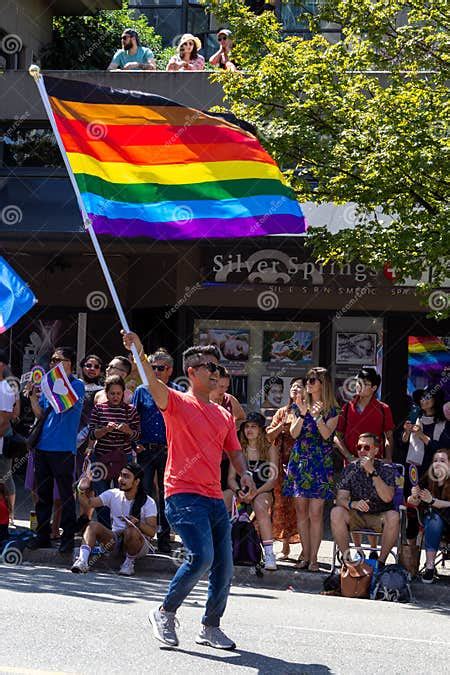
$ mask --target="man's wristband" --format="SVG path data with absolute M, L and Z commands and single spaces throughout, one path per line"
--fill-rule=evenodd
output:
M 436 499 L 433 497 L 431 501 L 429 502 L 428 503 L 429 506 L 431 506 L 435 503 Z
M 317 424 L 318 424 L 323 421 L 323 417 L 324 416 L 320 415 L 318 416 L 317 416 L 313 418 L 316 423 Z
M 243 475 L 247 475 L 252 478 L 253 478 L 253 473 L 248 469 L 246 470 L 245 470 Z

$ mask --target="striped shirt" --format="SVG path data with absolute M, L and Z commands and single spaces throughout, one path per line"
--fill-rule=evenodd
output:
M 124 453 L 128 453 L 132 451 L 132 445 L 131 441 L 137 441 L 140 436 L 140 419 L 136 409 L 133 405 L 123 403 L 119 406 L 111 406 L 108 402 L 95 405 L 92 410 L 89 424 L 90 436 L 95 439 L 94 431 L 104 427 L 110 422 L 118 424 L 126 423 L 133 431 L 132 436 L 119 431 L 112 431 L 101 438 L 96 440 L 95 452 L 111 452 L 116 450 L 120 450 Z

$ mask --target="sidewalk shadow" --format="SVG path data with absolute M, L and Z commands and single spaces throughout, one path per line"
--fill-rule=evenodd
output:
M 264 655 L 253 652 L 242 650 L 238 648 L 234 651 L 230 652 L 222 652 L 221 656 L 210 653 L 205 653 L 177 648 L 177 652 L 214 662 L 220 664 L 226 664 L 236 668 L 241 667 L 247 667 L 260 674 L 299 675 L 328 675 L 333 672 L 326 666 L 322 664 L 312 663 L 298 663 L 287 661 L 283 659 Z

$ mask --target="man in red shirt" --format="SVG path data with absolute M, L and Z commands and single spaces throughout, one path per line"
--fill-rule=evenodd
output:
M 373 368 L 364 368 L 357 373 L 357 394 L 351 402 L 345 404 L 339 418 L 336 431 L 335 444 L 348 463 L 358 456 L 358 439 L 362 433 L 371 433 L 381 439 L 380 448 L 377 457 L 382 458 L 391 464 L 393 451 L 393 434 L 394 424 L 391 410 L 388 405 L 376 399 L 376 393 L 381 382 L 381 378 Z
M 175 629 L 175 613 L 189 593 L 204 574 L 209 572 L 208 598 L 200 632 L 195 642 L 222 649 L 235 649 L 235 643 L 227 637 L 219 627 L 220 620 L 225 610 L 233 573 L 230 520 L 222 497 L 220 467 L 223 450 L 227 453 L 234 468 L 241 477 L 241 485 L 253 494 L 255 487 L 237 437 L 233 416 L 222 407 L 210 401 L 210 393 L 216 388 L 219 377 L 219 352 L 214 345 L 191 347 L 183 353 L 183 369 L 190 382 L 190 390 L 185 393 L 173 390 L 156 377 L 155 371 L 143 356 L 144 352 L 141 341 L 135 333 L 128 333 L 123 336 L 124 344 L 128 351 L 135 344 L 149 382 L 149 391 L 163 415 L 166 427 L 168 453 L 164 479 L 165 489 L 166 517 L 173 530 L 181 537 L 185 551 L 184 561 L 172 580 L 162 606 L 153 609 L 149 616 L 155 638 L 172 648 L 179 644 Z

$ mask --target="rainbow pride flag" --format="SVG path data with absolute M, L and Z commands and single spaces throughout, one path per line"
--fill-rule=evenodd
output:
M 148 237 L 167 240 L 175 239 L 240 237 L 304 233 L 306 226 L 300 206 L 275 162 L 262 147 L 254 135 L 221 117 L 205 113 L 153 94 L 108 88 L 72 80 L 44 76 L 44 83 L 69 162 L 79 187 L 84 205 L 97 233 L 123 237 Z
M 63 413 L 73 407 L 79 398 L 72 386 L 62 364 L 60 363 L 42 377 L 41 385 L 41 389 L 56 413 Z

